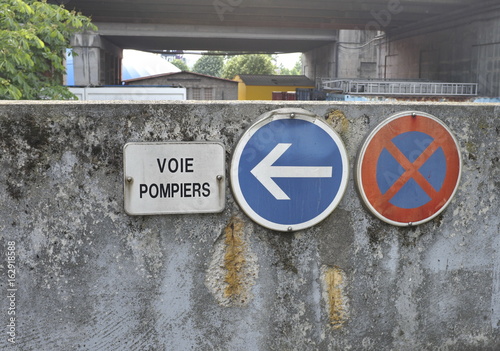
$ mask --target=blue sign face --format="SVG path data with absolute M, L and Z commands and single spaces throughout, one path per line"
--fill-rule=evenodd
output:
M 330 214 L 339 202 L 346 188 L 348 171 L 347 158 L 344 146 L 337 134 L 324 122 L 310 118 L 295 118 L 275 119 L 263 125 L 254 125 L 241 140 L 235 151 L 231 173 L 234 194 L 240 205 L 249 216 L 261 225 L 277 230 L 297 230 L 314 225 Z

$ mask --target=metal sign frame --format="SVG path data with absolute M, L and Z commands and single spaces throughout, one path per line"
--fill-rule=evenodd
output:
M 215 213 L 222 212 L 225 207 L 225 146 L 219 142 L 129 142 L 123 148 L 123 164 L 124 204 L 125 212 L 130 215 L 192 214 L 197 213 Z

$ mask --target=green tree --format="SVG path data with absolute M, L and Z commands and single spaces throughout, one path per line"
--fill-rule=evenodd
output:
M 62 6 L 47 4 L 46 0 L 1 0 L 0 5 L 0 99 L 61 99 L 75 97 L 62 84 L 62 80 L 65 73 L 64 56 L 65 49 L 69 47 L 70 38 L 74 33 L 88 29 L 93 30 L 97 29 L 91 23 L 90 19 L 76 12 L 67 10 Z
M 227 78 L 231 79 L 235 77 L 234 76 L 242 74 L 263 74 L 265 75 L 274 74 L 276 70 L 276 66 L 273 62 L 273 59 L 271 55 L 261 54 L 252 54 L 246 55 L 236 56 L 227 61 L 224 67 L 223 72 L 223 78 Z
M 193 67 L 193 72 L 208 75 L 217 77 L 221 77 L 224 65 L 224 59 L 222 55 L 215 55 L 211 54 L 209 55 L 204 55 L 199 58 L 196 62 Z
M 171 63 L 175 66 L 183 71 L 189 71 L 189 67 L 188 66 L 183 60 L 179 59 L 174 59 Z

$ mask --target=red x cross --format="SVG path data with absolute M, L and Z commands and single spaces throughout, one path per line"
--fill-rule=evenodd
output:
M 441 211 L 451 198 L 456 190 L 461 170 L 461 164 L 458 146 L 454 138 L 444 125 L 436 119 L 424 114 L 414 116 L 407 114 L 400 116 L 396 116 L 383 122 L 370 134 L 363 147 L 358 160 L 357 174 L 358 188 L 366 205 L 378 216 L 391 223 L 399 225 L 422 222 L 431 218 Z M 392 140 L 398 135 L 413 131 L 422 132 L 434 139 L 413 163 L 396 147 Z M 405 171 L 384 194 L 381 193 L 376 180 L 378 159 L 384 149 L 389 152 Z M 411 178 L 425 191 L 431 200 L 424 205 L 414 209 L 406 209 L 394 205 L 389 202 Z M 418 170 L 440 147 L 444 151 L 446 162 L 446 174 L 442 188 L 438 192 Z

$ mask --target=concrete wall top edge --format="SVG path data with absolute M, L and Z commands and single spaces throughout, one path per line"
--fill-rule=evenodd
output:
M 0 100 L 0 106 L 17 105 L 44 105 L 48 106 L 53 105 L 103 105 L 101 106 L 110 105 L 110 106 L 117 105 L 192 105 L 196 106 L 209 105 L 275 105 L 279 107 L 292 106 L 314 106 L 337 105 L 384 105 L 393 106 L 398 105 L 407 106 L 411 105 L 426 106 L 439 106 L 443 105 L 450 106 L 500 106 L 500 103 L 454 102 L 413 101 L 365 101 L 367 102 L 353 101 L 346 102 L 338 101 L 268 101 L 264 100 L 244 101 L 235 100 L 217 101 L 199 101 L 195 100 L 181 101 L 158 101 L 150 100 L 137 101 L 111 100 L 89 101 L 53 100 Z

